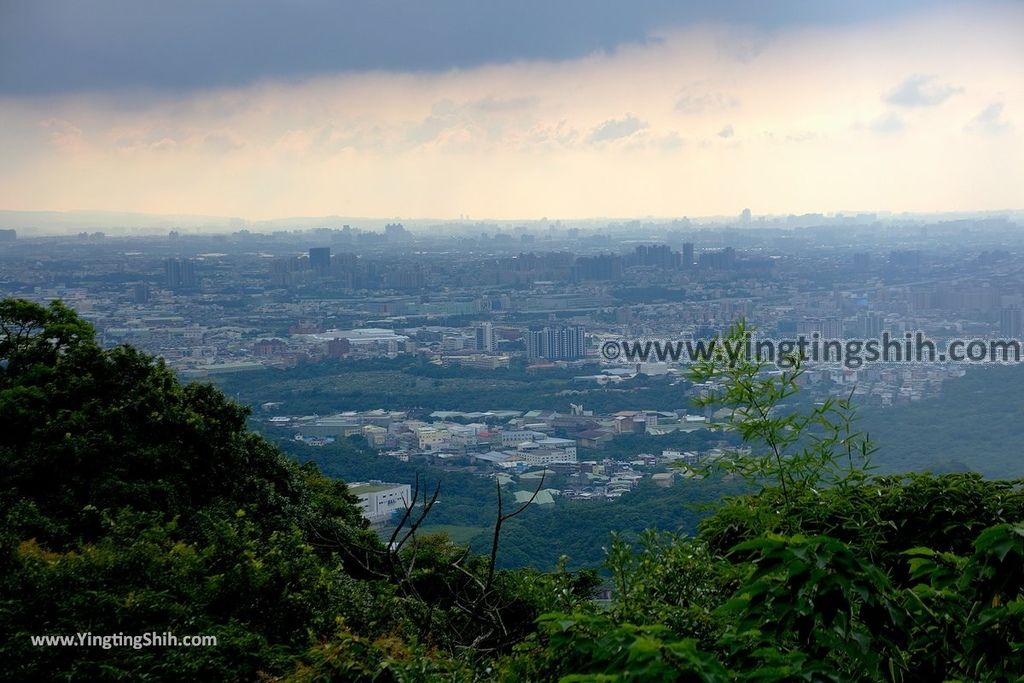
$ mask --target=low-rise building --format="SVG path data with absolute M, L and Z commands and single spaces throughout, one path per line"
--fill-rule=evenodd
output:
M 364 425 L 361 430 L 363 436 L 366 440 L 367 444 L 372 448 L 382 448 L 386 445 L 387 441 L 388 430 L 382 427 L 371 425 Z
M 388 483 L 379 481 L 355 483 L 349 484 L 349 491 L 357 497 L 360 509 L 364 517 L 373 525 L 381 525 L 389 522 L 396 512 L 404 512 L 407 506 L 411 505 L 411 487 L 407 484 Z

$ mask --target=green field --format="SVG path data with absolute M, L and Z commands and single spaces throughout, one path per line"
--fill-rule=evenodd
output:
M 493 529 L 482 526 L 450 525 L 443 524 L 436 525 L 426 525 L 420 528 L 420 532 L 427 534 L 445 534 L 452 542 L 462 545 L 469 545 L 476 539 L 482 535 L 491 533 Z

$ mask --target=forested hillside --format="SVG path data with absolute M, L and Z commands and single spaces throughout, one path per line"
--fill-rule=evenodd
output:
M 58 302 L 46 309 L 23 300 L 0 303 L 0 509 L 3 513 L 0 553 L 0 666 L 8 680 L 252 680 L 259 676 L 295 675 L 313 645 L 389 638 L 408 661 L 434 653 L 454 655 L 472 643 L 485 650 L 503 648 L 532 629 L 533 620 L 555 600 L 555 579 L 531 574 L 491 575 L 483 558 L 470 557 L 441 539 L 406 546 L 400 558 L 367 529 L 342 482 L 324 477 L 312 466 L 302 467 L 245 427 L 246 411 L 206 384 L 181 385 L 164 365 L 127 347 L 101 351 L 90 327 Z M 216 647 L 120 649 L 33 646 L 31 635 L 83 633 L 98 635 L 160 633 L 217 636 Z M 355 667 L 372 667 L 371 645 L 367 652 L 345 651 Z
M 893 472 L 930 470 L 934 472 L 975 471 L 992 478 L 1024 477 L 1024 457 L 1019 444 L 1024 440 L 1024 393 L 1020 390 L 1024 379 L 1024 367 L 1017 365 L 972 366 L 963 377 L 947 381 L 940 396 L 889 408 L 873 408 L 863 412 L 861 424 L 879 444 L 876 463 L 886 471 Z
M 400 357 L 393 359 L 337 360 L 285 369 L 269 369 L 226 374 L 213 379 L 227 395 L 240 402 L 253 406 L 265 401 L 281 401 L 295 414 L 328 414 L 340 410 L 367 410 L 371 409 L 410 410 L 426 414 L 436 410 L 555 410 L 566 411 L 570 402 L 581 403 L 598 414 L 636 408 L 638 400 L 652 409 L 686 408 L 685 384 L 677 385 L 640 376 L 617 385 L 601 387 L 576 384 L 571 381 L 574 376 L 598 371 L 596 365 L 590 368 L 556 368 L 528 371 L 522 363 L 510 368 L 485 370 L 462 367 L 440 367 L 420 358 Z
M 9 680 L 580 681 L 861 681 L 1015 681 L 1024 669 L 1024 498 L 1019 482 L 990 481 L 973 474 L 874 477 L 864 467 L 872 448 L 853 427 L 851 404 L 836 401 L 799 413 L 783 408 L 797 386 L 794 374 L 766 377 L 755 367 L 697 367 L 694 379 L 720 381 L 723 391 L 707 399 L 735 411 L 733 426 L 753 451 L 719 463 L 717 474 L 749 485 L 753 493 L 723 499 L 690 536 L 654 531 L 609 540 L 605 563 L 614 599 L 604 608 L 591 600 L 599 579 L 591 572 L 503 570 L 496 566 L 503 537 L 480 554 L 418 530 L 433 513 L 429 489 L 389 544 L 367 531 L 343 483 L 295 462 L 245 427 L 245 411 L 208 385 L 183 385 L 159 362 L 130 348 L 100 349 L 91 328 L 66 307 L 9 300 L 0 303 L 0 564 L 0 666 Z M 153 632 L 217 635 L 217 645 L 203 648 L 45 647 L 31 643 L 32 634 L 143 634 Z M 510 525 L 522 516 L 506 501 L 497 519 Z

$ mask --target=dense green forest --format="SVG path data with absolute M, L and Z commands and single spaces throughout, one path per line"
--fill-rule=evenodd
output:
M 640 377 L 611 386 L 602 387 L 574 384 L 571 378 L 583 374 L 597 374 L 599 367 L 582 368 L 527 370 L 522 365 L 507 369 L 487 370 L 458 367 L 440 367 L 419 358 L 401 357 L 394 359 L 366 360 L 342 360 L 298 366 L 287 369 L 270 369 L 227 374 L 212 378 L 225 393 L 236 401 L 252 406 L 268 401 L 283 402 L 289 414 L 328 414 L 346 410 L 393 409 L 429 413 L 436 410 L 484 411 L 489 410 L 557 410 L 568 413 L 570 403 L 583 403 L 586 408 L 601 414 L 630 409 L 670 410 L 688 407 L 687 382 Z
M 880 445 L 875 460 L 881 470 L 891 472 L 928 470 L 936 472 L 976 471 L 990 478 L 1024 477 L 1024 461 L 1019 446 L 1024 437 L 1024 366 L 1014 364 L 970 367 L 964 376 L 946 382 L 939 396 L 886 409 L 872 408 L 863 411 L 861 425 Z
M 502 569 L 495 560 L 505 551 L 503 531 L 528 514 L 512 504 L 496 509 L 491 546 L 479 554 L 423 529 L 428 519 L 444 513 L 428 489 L 388 543 L 368 531 L 343 483 L 286 457 L 275 445 L 246 429 L 246 411 L 207 384 L 181 384 L 161 362 L 127 347 L 103 350 L 90 327 L 63 305 L 0 301 L 0 601 L 0 665 L 7 680 L 159 681 L 168 680 L 253 681 L 1017 681 L 1024 670 L 1024 497 L 1020 482 L 986 480 L 975 474 L 875 476 L 866 468 L 872 449 L 852 421 L 852 405 L 841 400 L 791 412 L 799 368 L 778 378 L 753 367 L 697 366 L 694 379 L 720 378 L 725 389 L 707 400 L 735 410 L 733 428 L 753 449 L 707 472 L 751 488 L 720 500 L 689 535 L 656 530 L 609 538 L 604 564 L 613 598 L 601 606 L 592 599 L 600 580 L 593 571 Z M 79 633 L 217 635 L 217 645 L 202 648 L 46 647 L 32 642 L 32 635 Z M 677 529 L 690 524 L 680 508 Z

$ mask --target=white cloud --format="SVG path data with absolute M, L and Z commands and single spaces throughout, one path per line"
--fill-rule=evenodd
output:
M 612 119 L 605 121 L 595 128 L 589 137 L 590 142 L 601 142 L 622 139 L 630 136 L 648 127 L 649 125 L 631 114 L 619 119 Z
M 78 127 L 66 120 L 55 118 L 50 118 L 41 122 L 41 127 L 49 131 L 48 138 L 50 144 L 57 148 L 65 150 L 73 150 L 81 148 L 83 144 L 83 131 Z
M 700 115 L 728 110 L 739 106 L 739 100 L 735 97 L 724 92 L 706 89 L 695 84 L 682 89 L 679 93 L 674 105 L 677 112 L 688 115 Z
M 871 121 L 867 126 L 874 132 L 887 135 L 901 132 L 905 129 L 906 125 L 903 117 L 895 112 L 886 112 Z
M 884 97 L 884 101 L 895 106 L 910 107 L 927 107 L 939 105 L 954 95 L 963 92 L 963 88 L 939 82 L 932 76 L 916 74 L 909 77 L 895 87 Z
M 970 120 L 966 127 L 967 131 L 991 134 L 1000 134 L 1008 132 L 1012 126 L 1003 118 L 1004 102 L 993 102 L 987 106 Z

